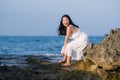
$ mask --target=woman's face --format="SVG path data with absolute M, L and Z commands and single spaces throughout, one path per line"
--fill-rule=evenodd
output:
M 62 24 L 66 27 L 70 26 L 69 25 L 69 19 L 67 17 L 63 17 L 62 22 Z

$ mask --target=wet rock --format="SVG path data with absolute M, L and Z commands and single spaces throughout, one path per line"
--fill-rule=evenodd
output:
M 33 57 L 28 57 L 26 60 L 27 62 L 33 64 L 31 63 L 35 64 L 33 63 L 37 64 L 35 63 L 40 64 L 49 64 L 51 63 L 47 60 L 41 60 L 37 58 Z
M 35 63 L 33 62 L 29 64 L 32 64 L 27 67 L 22 68 L 17 66 L 0 66 L 0 80 L 101 80 L 101 78 L 98 74 L 94 74 L 90 72 L 82 71 L 74 69 L 72 68 L 74 67 L 69 68 L 61 67 L 56 63 L 44 64 L 44 59 L 39 61 L 37 58 L 36 61 L 34 57 Z M 43 63 L 38 63 L 41 62 L 43 62 Z M 37 59 L 37 64 L 36 62 Z
M 103 41 L 96 45 L 95 45 L 92 43 L 88 44 L 88 45 L 83 51 L 84 56 L 84 60 L 88 59 L 98 66 L 103 68 L 105 70 L 114 70 L 118 68 L 120 68 L 120 29 L 114 29 L 116 30 L 112 30 L 111 29 L 110 34 L 105 35 L 104 39 L 103 40 Z

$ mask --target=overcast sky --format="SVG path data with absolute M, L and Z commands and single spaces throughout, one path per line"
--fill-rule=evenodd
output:
M 104 34 L 108 34 L 110 30 L 110 29 L 119 28 L 120 28 L 120 0 L 0 0 L 0 35 L 32 35 L 43 36 L 48 35 L 52 36 L 57 35 L 57 31 L 60 21 L 62 15 L 64 14 L 68 14 L 72 18 L 73 22 L 79 26 L 81 30 L 85 32 L 89 35 L 99 35 L 104 36 Z

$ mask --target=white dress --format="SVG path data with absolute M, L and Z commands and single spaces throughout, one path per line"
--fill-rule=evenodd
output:
M 80 29 L 78 29 L 77 32 L 76 32 L 70 35 L 72 36 L 70 38 L 73 40 L 69 42 L 66 46 L 65 53 L 67 56 L 71 56 L 72 60 L 82 60 L 83 58 L 82 50 L 87 46 L 88 41 L 88 37 L 86 33 L 80 31 Z M 62 48 L 61 53 L 63 49 L 64 48 Z

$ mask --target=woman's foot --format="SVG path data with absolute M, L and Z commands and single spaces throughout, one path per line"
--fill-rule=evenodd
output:
M 69 63 L 64 63 L 66 64 L 62 64 L 61 66 L 66 67 L 70 67 L 72 65 Z
M 60 63 L 64 63 L 66 61 L 64 60 L 60 60 L 58 61 L 59 65 Z

